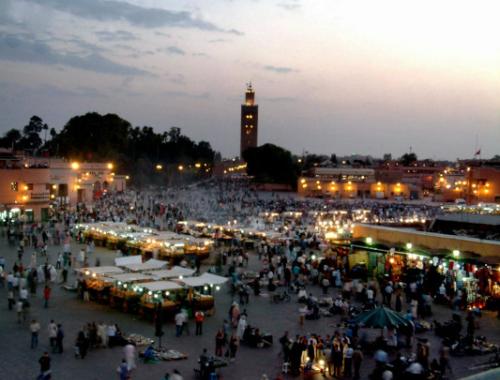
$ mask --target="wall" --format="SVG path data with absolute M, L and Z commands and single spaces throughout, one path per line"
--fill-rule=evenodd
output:
M 353 237 L 356 239 L 370 237 L 375 241 L 379 241 L 396 244 L 404 244 L 410 242 L 415 246 L 419 246 L 434 249 L 443 249 L 475 252 L 483 257 L 490 257 L 497 258 L 500 263 L 500 242 L 448 235 L 401 229 L 363 224 L 355 224 L 353 231 Z

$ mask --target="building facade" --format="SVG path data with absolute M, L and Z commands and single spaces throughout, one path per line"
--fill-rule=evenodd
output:
M 93 202 L 107 192 L 120 192 L 126 189 L 127 176 L 115 175 L 113 163 L 87 163 L 72 162 L 60 159 L 38 158 L 28 158 L 8 152 L 0 152 L 0 220 L 19 219 L 25 221 L 44 221 L 48 219 L 50 213 L 49 209 L 55 205 L 63 205 L 74 206 L 81 203 L 91 207 Z
M 258 143 L 258 106 L 255 102 L 255 92 L 250 82 L 247 86 L 245 94 L 245 103 L 241 105 L 240 144 L 240 157 L 243 157 L 243 154 L 246 149 L 257 147 Z

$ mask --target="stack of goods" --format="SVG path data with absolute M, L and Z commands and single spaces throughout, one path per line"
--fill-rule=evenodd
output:
M 143 336 L 139 334 L 131 334 L 125 339 L 127 340 L 132 343 L 133 343 L 137 346 L 146 346 L 150 345 L 154 343 L 154 340 Z

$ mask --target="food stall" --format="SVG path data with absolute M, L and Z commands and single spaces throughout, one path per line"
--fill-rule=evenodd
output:
M 101 267 L 90 267 L 78 269 L 77 271 L 82 277 L 79 281 L 78 290 L 79 294 L 83 299 L 83 294 L 86 290 L 89 295 L 89 299 L 101 303 L 108 303 L 111 288 L 113 287 L 114 281 L 110 276 L 123 273 L 123 270 L 117 267 L 111 266 L 103 266 Z
M 137 312 L 140 299 L 140 297 L 134 289 L 139 284 L 142 282 L 148 282 L 154 280 L 154 277 L 141 273 L 124 273 L 122 274 L 109 275 L 109 278 L 114 281 L 114 285 L 110 290 L 109 303 L 111 307 L 119 309 L 125 312 Z
M 178 283 L 170 281 L 155 281 L 151 282 L 143 283 L 136 287 L 136 291 L 141 295 L 139 309 L 139 314 L 144 318 L 152 320 L 154 316 L 157 305 L 161 304 L 163 319 L 172 319 L 182 302 L 183 296 L 178 293 L 183 292 L 183 287 Z
M 197 277 L 187 277 L 177 281 L 185 285 L 188 289 L 188 293 L 187 300 L 191 303 L 193 310 L 203 310 L 207 311 L 213 309 L 214 303 L 213 290 L 219 291 L 221 285 L 228 281 L 227 278 L 209 273 L 205 273 Z

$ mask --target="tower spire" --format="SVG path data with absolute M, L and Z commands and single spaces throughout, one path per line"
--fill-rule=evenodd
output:
M 258 127 L 258 105 L 255 104 L 255 92 L 251 82 L 246 83 L 245 100 L 241 107 L 241 117 L 240 156 L 243 157 L 243 153 L 247 148 L 257 147 Z

